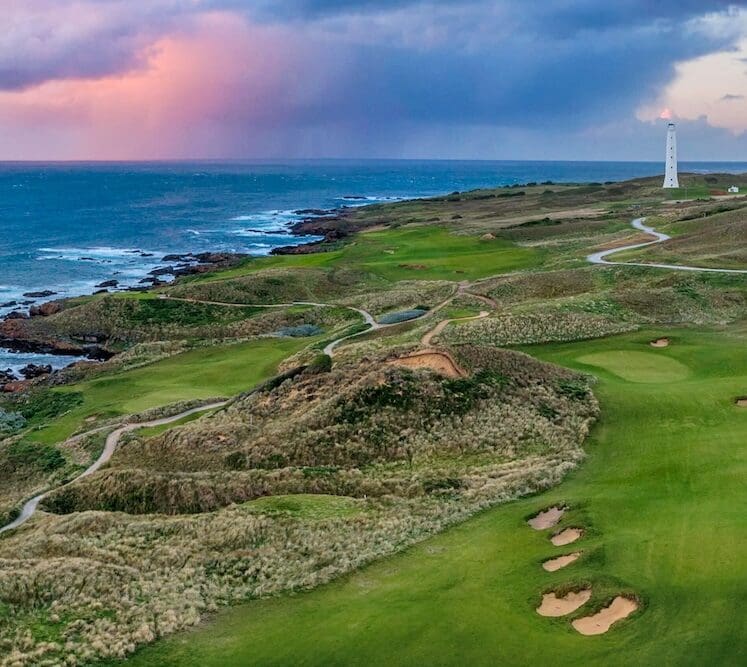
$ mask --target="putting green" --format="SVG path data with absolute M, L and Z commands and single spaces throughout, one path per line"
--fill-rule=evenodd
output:
M 744 511 L 744 480 L 747 473 L 747 411 L 736 410 L 732 399 L 747 387 L 746 337 L 736 329 L 729 332 L 677 331 L 679 344 L 666 353 L 691 369 L 688 379 L 669 384 L 632 383 L 605 371 L 595 391 L 602 405 L 602 416 L 587 445 L 588 460 L 560 486 L 544 494 L 500 506 L 404 552 L 309 593 L 254 602 L 223 612 L 192 632 L 177 634 L 134 655 L 131 665 L 188 667 L 429 665 L 537 667 L 543 665 L 667 666 L 742 665 L 747 634 L 744 619 L 747 517 Z M 654 336 L 650 331 L 607 339 L 525 348 L 543 359 L 589 371 L 577 361 L 585 356 L 636 352 Z M 621 592 L 639 596 L 641 609 L 600 637 L 584 637 L 569 622 L 599 608 Z M 565 618 L 543 618 L 534 612 L 542 593 L 570 584 L 592 586 L 593 600 Z M 569 508 L 558 527 L 580 526 L 587 532 L 573 547 L 552 547 L 546 533 L 532 530 L 525 521 L 542 509 L 561 503 Z M 572 551 L 583 551 L 582 557 L 567 568 L 548 574 L 541 562 Z
M 627 350 L 615 350 L 611 351 L 587 354 L 577 358 L 577 362 L 603 369 L 629 382 L 646 383 L 663 383 L 684 380 L 691 374 L 688 367 L 675 359 L 656 353 Z

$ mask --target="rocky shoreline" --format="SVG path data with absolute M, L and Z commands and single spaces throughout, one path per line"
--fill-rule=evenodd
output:
M 65 301 L 78 297 L 66 297 L 41 303 L 36 300 L 58 295 L 52 288 L 24 293 L 24 299 L 7 302 L 2 306 L 15 308 L 0 319 L 0 348 L 13 353 L 68 356 L 91 361 L 106 361 L 116 355 L 105 347 L 105 341 L 95 333 L 82 336 L 80 343 L 52 338 L 31 338 L 24 324 L 26 320 L 51 316 L 63 311 Z M 153 269 L 135 285 L 122 287 L 118 279 L 113 278 L 100 282 L 92 294 L 100 294 L 133 291 L 145 291 L 170 284 L 182 277 L 197 275 L 233 268 L 253 256 L 243 253 L 213 252 L 192 253 L 169 253 L 162 257 L 163 265 Z M 289 227 L 289 234 L 298 237 L 323 237 L 318 240 L 274 248 L 270 254 L 277 255 L 304 254 L 323 251 L 346 237 L 354 230 L 341 227 L 341 223 L 347 226 L 346 210 L 302 209 L 294 213 L 309 216 Z M 49 364 L 29 363 L 16 374 L 12 369 L 0 370 L 0 392 L 13 393 L 26 390 L 32 383 L 56 373 Z M 164 280 L 167 275 L 172 280 Z

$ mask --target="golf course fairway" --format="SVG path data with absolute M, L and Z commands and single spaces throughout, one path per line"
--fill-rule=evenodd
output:
M 742 550 L 747 523 L 744 480 L 747 455 L 747 409 L 736 407 L 734 397 L 747 394 L 747 339 L 743 327 L 716 331 L 677 330 L 639 332 L 605 339 L 524 348 L 534 356 L 599 376 L 595 390 L 603 413 L 587 444 L 588 459 L 564 483 L 547 493 L 494 508 L 399 555 L 383 560 L 312 592 L 254 602 L 220 613 L 192 632 L 177 634 L 139 652 L 128 661 L 137 666 L 356 665 L 744 665 L 747 554 Z M 619 593 L 636 598 L 639 610 L 603 635 L 588 638 L 577 633 L 569 622 L 598 610 Z M 543 592 L 574 585 L 592 587 L 591 601 L 563 618 L 545 618 L 534 613 Z M 569 507 L 556 529 L 536 531 L 526 525 L 527 517 L 558 502 Z M 553 531 L 572 526 L 583 527 L 585 536 L 571 546 L 553 548 L 548 538 Z M 551 574 L 541 568 L 543 560 L 573 551 L 583 551 L 580 560 Z M 648 342 L 662 334 L 672 338 L 669 348 L 652 351 Z M 649 356 L 666 360 L 646 372 L 645 361 Z

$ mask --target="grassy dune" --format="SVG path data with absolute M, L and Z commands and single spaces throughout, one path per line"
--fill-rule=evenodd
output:
M 553 491 L 488 512 L 421 545 L 314 592 L 296 597 L 261 601 L 228 611 L 194 632 L 170 638 L 135 655 L 132 665 L 230 666 L 261 665 L 408 665 L 420 664 L 517 665 L 743 665 L 745 588 L 743 538 L 747 525 L 743 509 L 747 432 L 747 411 L 734 406 L 732 399 L 747 390 L 747 362 L 744 329 L 729 332 L 650 331 L 589 342 L 530 347 L 529 351 L 538 357 L 598 375 L 603 418 L 594 431 L 587 462 L 571 479 Z M 643 609 L 601 637 L 580 637 L 567 620 L 603 603 L 619 591 L 636 594 Z M 571 618 L 543 619 L 533 611 L 542 591 L 557 585 L 591 582 L 595 597 Z M 537 510 L 561 500 L 572 507 L 560 525 L 584 526 L 588 534 L 572 547 L 553 548 L 545 535 L 527 527 L 524 520 Z M 581 561 L 549 575 L 539 567 L 543 559 L 578 549 L 585 553 Z M 673 340 L 670 348 L 651 351 L 648 341 L 666 332 Z

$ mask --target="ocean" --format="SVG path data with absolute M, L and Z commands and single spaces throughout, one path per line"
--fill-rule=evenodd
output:
M 92 293 L 102 281 L 117 280 L 119 290 L 135 285 L 150 271 L 162 265 L 164 254 L 219 250 L 264 255 L 276 247 L 300 243 L 298 238 L 288 234 L 288 225 L 310 215 L 297 212 L 306 209 L 332 209 L 518 183 L 550 181 L 559 182 L 615 181 L 663 173 L 663 164 L 642 162 L 373 161 L 324 160 L 320 161 L 129 163 L 0 163 L 0 315 L 52 298 Z M 17 369 L 30 361 L 61 367 L 72 361 L 68 358 L 20 355 L 0 349 L 0 369 Z M 682 171 L 747 171 L 747 163 L 682 163 Z M 56 293 L 51 297 L 27 297 L 23 294 L 48 290 Z

